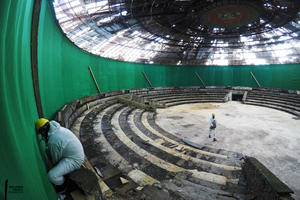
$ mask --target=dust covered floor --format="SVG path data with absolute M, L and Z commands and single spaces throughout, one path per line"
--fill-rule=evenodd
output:
M 176 106 L 165 109 L 157 109 L 157 114 L 155 120 L 158 125 L 165 130 L 183 139 L 189 140 L 199 144 L 211 147 L 223 149 L 229 151 L 234 151 L 242 153 L 246 155 L 255 157 L 280 179 L 294 191 L 292 197 L 298 200 L 300 199 L 300 121 L 293 115 L 280 111 L 264 107 L 241 104 L 240 102 L 231 101 L 226 103 L 212 103 L 188 104 Z M 212 138 L 208 138 L 208 133 L 209 127 L 208 122 L 212 113 L 215 113 L 218 125 L 216 131 L 217 142 L 213 142 Z

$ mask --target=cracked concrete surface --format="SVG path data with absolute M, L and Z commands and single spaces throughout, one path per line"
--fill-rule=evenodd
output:
M 242 153 L 246 155 L 255 157 L 280 179 L 294 191 L 293 198 L 300 200 L 300 134 L 300 120 L 295 119 L 295 116 L 284 112 L 264 107 L 241 104 L 240 102 L 231 101 L 226 103 L 212 103 L 188 104 L 176 106 L 165 109 L 157 109 L 156 122 L 163 129 L 183 139 L 186 139 L 202 145 L 223 149 L 229 151 L 234 151 Z M 212 138 L 208 138 L 208 121 L 212 113 L 215 113 L 218 124 L 216 131 L 217 141 L 213 143 Z

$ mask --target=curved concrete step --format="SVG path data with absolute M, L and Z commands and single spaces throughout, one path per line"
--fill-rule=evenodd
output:
M 164 158 L 164 154 L 168 154 L 168 158 L 175 161 L 174 165 L 175 164 L 187 169 L 195 168 L 196 169 L 200 167 L 203 171 L 211 172 L 212 173 L 216 173 L 213 171 L 218 171 L 218 174 L 222 174 L 229 178 L 233 178 L 231 174 L 225 171 L 234 171 L 241 170 L 241 167 L 233 166 L 237 164 L 227 159 L 222 159 L 210 156 L 205 160 L 200 158 L 204 157 L 203 156 L 196 158 L 185 154 L 173 148 L 169 148 L 164 146 L 160 143 L 161 139 L 157 142 L 148 137 L 139 129 L 135 125 L 134 119 L 134 115 L 139 111 L 135 110 L 129 114 L 128 118 L 128 122 L 131 129 L 134 133 L 139 139 L 139 144 L 146 144 L 144 145 L 140 145 L 141 148 L 145 148 L 149 152 L 150 152 L 154 155 Z M 212 166 L 218 169 L 216 170 L 211 170 Z M 135 143 L 137 143 L 136 141 L 135 139 Z M 155 149 L 152 148 L 155 147 Z
M 96 117 L 94 123 L 93 128 L 95 135 L 94 141 L 98 148 L 96 149 L 101 151 L 112 166 L 116 167 L 140 186 L 153 185 L 154 183 L 158 183 L 159 182 L 155 179 L 149 176 L 143 172 L 137 169 L 132 165 L 117 152 L 109 143 L 105 137 L 103 133 L 102 126 L 102 120 L 108 110 L 114 109 L 114 107 L 119 107 L 120 105 L 121 104 L 116 104 L 115 106 L 107 108 L 100 112 Z
M 291 103 L 286 101 L 280 100 L 274 100 L 266 98 L 267 99 L 261 98 L 248 98 L 247 97 L 246 102 L 256 102 L 260 103 L 273 105 L 276 106 L 285 108 L 297 111 L 300 111 L 300 103 L 294 104 L 296 103 Z
M 135 96 L 140 97 L 142 97 L 147 99 L 151 99 L 163 97 L 176 96 L 176 95 L 179 96 L 179 95 L 183 96 L 187 96 L 192 95 L 192 96 L 199 95 L 205 96 L 210 95 L 216 95 L 225 94 L 226 96 L 227 91 L 220 91 L 216 92 L 212 91 L 179 91 L 173 92 L 175 91 L 170 91 L 168 92 L 158 92 L 143 94 L 139 94 Z
M 106 104 L 101 103 L 97 104 L 85 111 L 77 117 L 73 124 L 73 125 L 70 129 L 80 140 L 80 133 L 81 125 L 83 121 L 86 117 L 88 115 L 93 111 L 97 109 L 103 109 L 104 107 L 112 105 L 113 104 Z M 93 172 L 95 175 L 96 178 L 97 176 L 99 186 L 102 194 L 107 195 L 105 196 L 109 197 L 113 195 L 113 191 L 106 185 L 91 165 L 85 154 L 85 160 L 83 165 L 89 170 Z M 76 181 L 79 183 L 82 183 L 78 185 L 85 185 L 89 184 L 89 179 L 84 178 L 84 180 L 80 179 Z M 84 188 L 81 189 L 85 190 Z
M 214 174 L 206 172 L 194 170 L 188 170 L 168 162 L 155 156 L 151 154 L 147 151 L 141 148 L 137 145 L 131 140 L 125 134 L 119 124 L 118 115 L 121 115 L 122 111 L 117 111 L 113 117 L 111 121 L 113 126 L 112 128 L 116 135 L 119 139 L 121 141 L 126 145 L 128 149 L 130 149 L 136 153 L 140 158 L 144 158 L 152 164 L 166 171 L 175 173 L 188 172 L 195 178 L 213 183 L 223 185 L 225 186 L 227 182 L 231 183 L 235 183 L 237 184 L 236 180 L 228 179 L 224 176 Z
M 154 133 L 145 127 L 141 120 L 142 116 L 144 112 L 143 110 L 137 110 L 133 111 L 134 115 L 132 124 L 134 124 L 139 131 L 152 140 L 156 142 L 157 140 L 160 144 L 160 145 L 168 149 L 175 149 L 171 146 L 174 145 L 174 141 L 170 140 L 164 140 L 161 136 L 160 134 Z M 191 158 L 195 158 L 206 161 L 211 162 L 217 163 L 240 168 L 241 164 L 241 161 L 234 160 L 226 158 L 224 157 L 226 156 L 219 157 L 219 154 L 216 155 L 209 153 L 207 155 L 205 151 L 204 154 L 200 154 L 199 152 L 195 152 L 196 148 L 193 148 L 189 149 L 185 148 L 184 152 L 186 152 L 183 154 L 190 156 Z
M 300 115 L 300 112 L 295 110 L 292 108 L 286 108 L 286 106 L 279 106 L 264 102 L 255 100 L 250 100 L 252 101 L 246 100 L 245 103 L 246 104 L 250 105 L 266 107 L 271 108 L 277 110 L 278 110 L 289 113 L 289 114 L 296 115 L 296 116 Z
M 118 123 L 118 119 L 116 119 L 117 123 L 111 123 L 111 117 L 113 121 L 116 112 L 124 106 L 120 106 L 115 108 L 112 108 L 106 111 L 102 118 L 101 125 L 102 132 L 104 136 L 113 149 L 124 159 L 127 161 L 126 165 L 131 165 L 133 168 L 142 170 L 146 174 L 159 181 L 164 179 L 167 176 L 172 175 L 168 171 L 157 166 L 152 164 L 149 160 L 136 154 L 136 150 L 129 147 L 123 142 L 126 141 L 131 140 L 125 135 L 123 133 L 121 129 L 115 127 L 119 127 Z M 121 137 L 116 133 L 121 132 L 123 135 L 123 137 Z M 120 164 L 124 165 L 121 162 Z
M 81 140 L 83 143 L 87 143 L 90 145 L 84 144 L 85 151 L 91 151 L 90 148 L 91 146 L 93 152 L 89 153 L 89 160 L 92 161 L 93 166 L 88 167 L 90 170 L 94 171 L 94 167 L 100 168 L 104 175 L 104 179 L 108 179 L 110 175 L 106 173 L 105 168 L 111 169 L 109 171 L 116 166 L 126 175 L 139 185 L 143 187 L 148 185 L 152 185 L 159 182 L 141 171 L 136 169 L 132 166 L 112 148 L 106 140 L 102 133 L 101 126 L 99 129 L 99 124 L 101 124 L 102 117 L 105 112 L 113 107 L 119 105 L 107 104 L 101 104 L 93 107 L 86 111 L 77 118 L 72 128 L 71 129 L 78 137 L 81 136 Z M 111 196 L 112 192 L 108 186 L 102 181 L 99 182 L 101 191 L 104 195 Z M 93 141 L 91 141 L 91 133 L 93 133 Z M 105 157 L 100 155 L 101 153 L 105 154 Z M 118 175 L 122 178 L 122 173 Z M 84 128 L 85 124 L 89 127 Z M 104 162 L 105 163 L 105 167 L 102 167 Z M 110 165 L 105 162 L 109 161 Z M 92 148 L 96 145 L 96 149 Z M 82 124 L 83 128 L 80 128 Z
M 201 99 L 179 99 L 175 101 L 163 101 L 161 102 L 166 104 L 164 105 L 167 107 L 169 107 L 177 105 L 184 104 L 201 103 L 224 103 L 223 98 L 221 99 L 209 99 L 205 100 Z
M 257 92 L 251 91 L 249 94 L 250 97 L 257 98 L 264 98 L 277 99 L 286 100 L 288 102 L 292 102 L 299 103 L 300 99 L 300 96 L 299 96 L 295 94 L 291 94 L 275 93 L 261 92 Z
M 292 99 L 289 97 L 283 97 L 285 96 L 280 97 L 279 95 L 279 97 L 275 96 L 277 97 L 266 95 L 267 96 L 252 95 L 248 95 L 247 98 L 247 100 L 254 100 L 267 101 L 279 103 L 283 104 L 287 104 L 292 105 L 298 107 L 300 107 L 300 98 L 298 99 Z
M 244 190 L 234 191 L 226 191 L 219 189 L 213 189 L 208 186 L 203 186 L 199 184 L 179 178 L 178 179 L 174 179 L 165 181 L 161 183 L 162 186 L 167 189 L 176 196 L 180 196 L 181 198 L 179 199 L 208 199 L 212 200 L 216 199 L 223 200 L 249 200 L 254 198 L 246 194 L 247 192 L 244 193 Z
M 80 136 L 85 147 L 95 156 L 89 159 L 101 168 L 99 160 L 105 158 L 110 165 L 118 168 L 126 175 L 135 182 L 142 186 L 157 184 L 162 184 L 161 181 L 168 183 L 171 192 L 176 187 L 175 182 L 171 183 L 166 180 L 186 181 L 186 183 L 199 185 L 198 187 L 213 191 L 211 195 L 221 199 L 226 197 L 219 194 L 227 192 L 221 190 L 235 191 L 235 188 L 240 188 L 237 185 L 238 179 L 231 179 L 224 176 L 203 172 L 193 169 L 185 169 L 179 166 L 167 162 L 152 155 L 148 151 L 142 149 L 128 138 L 121 128 L 119 119 L 124 117 L 126 123 L 131 125 L 134 130 L 138 132 L 135 136 L 140 136 L 147 140 L 150 139 L 135 126 L 134 120 L 135 112 L 141 111 L 136 109 L 134 113 L 131 112 L 132 108 L 128 108 L 121 104 L 116 104 L 108 106 L 96 106 L 87 111 L 76 120 L 82 121 L 80 126 L 75 122 L 74 127 L 77 131 L 80 130 Z M 183 160 L 197 163 L 199 159 L 175 152 L 172 149 L 165 151 L 171 154 L 174 153 Z M 161 147 L 163 151 L 170 148 L 165 147 L 151 139 L 151 143 L 155 146 Z M 237 193 L 243 190 L 244 189 L 238 189 Z M 233 166 L 229 166 L 231 169 L 235 170 Z M 126 121 L 129 114 L 128 123 Z M 221 168 L 217 164 L 217 168 Z M 100 153 L 103 154 L 101 158 Z M 93 128 L 87 128 L 89 126 Z
M 151 98 L 152 101 L 159 101 L 163 102 L 172 101 L 178 99 L 197 99 L 201 100 L 218 99 L 223 99 L 226 94 L 226 92 L 223 96 L 223 94 L 205 95 L 207 94 L 188 94 L 190 95 L 182 94 L 172 95 L 156 96 L 155 98 Z
M 152 132 L 161 137 L 165 140 L 171 142 L 176 145 L 181 146 L 185 146 L 183 147 L 190 150 L 194 150 L 197 153 L 208 155 L 211 155 L 217 157 L 223 158 L 227 158 L 238 161 L 241 157 L 242 159 L 243 155 L 237 152 L 227 151 L 222 149 L 218 149 L 212 148 L 205 146 L 200 150 L 191 147 L 181 143 L 182 139 L 166 131 L 157 125 L 154 118 L 155 113 L 145 112 L 142 116 L 142 122 L 144 126 Z

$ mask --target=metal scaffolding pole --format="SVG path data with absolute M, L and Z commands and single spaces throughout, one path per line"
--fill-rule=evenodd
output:
M 197 76 L 199 80 L 200 80 L 204 87 L 206 85 L 204 83 L 198 74 L 197 73 L 196 71 L 195 73 Z
M 259 83 L 255 77 L 252 72 L 250 72 L 252 76 L 256 82 L 259 87 L 261 87 Z
M 152 85 L 144 72 L 143 70 L 142 72 L 143 74 L 150 86 L 152 87 Z
M 91 67 L 89 65 L 89 69 L 95 84 L 99 93 L 101 93 L 100 89 L 99 88 L 96 80 L 93 74 Z

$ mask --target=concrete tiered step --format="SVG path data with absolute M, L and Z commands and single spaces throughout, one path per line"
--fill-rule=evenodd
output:
M 277 94 L 266 92 L 250 91 L 252 92 L 249 92 L 246 99 L 245 104 L 268 107 L 271 108 L 283 111 L 297 116 L 300 115 L 300 97 L 292 95 L 284 94 Z
M 76 177 L 73 176 L 74 181 L 82 182 L 79 187 L 83 192 L 87 194 L 87 190 L 85 186 L 94 181 L 95 177 L 99 179 L 99 186 L 103 195 L 97 197 L 101 199 L 124 199 L 131 195 L 138 199 L 142 199 L 144 194 L 138 191 L 141 190 L 140 186 L 152 185 L 158 182 L 137 169 L 135 169 L 126 162 L 109 144 L 103 134 L 101 127 L 103 115 L 105 116 L 106 112 L 114 109 L 117 107 L 122 107 L 125 105 L 119 104 L 107 104 L 103 105 L 98 105 L 85 112 L 80 116 L 77 119 L 73 126 L 72 131 L 80 137 L 84 147 L 85 153 L 92 166 L 90 164 L 89 170 L 95 172 L 93 177 L 90 172 L 90 177 L 81 178 L 84 173 L 76 171 Z M 92 199 L 89 195 L 84 195 L 79 191 L 77 190 L 72 193 L 76 194 L 74 198 Z M 155 194 L 162 195 L 159 190 Z M 107 118 L 104 116 L 104 125 Z M 111 159 L 105 159 L 107 155 Z M 127 175 L 122 174 L 124 171 Z M 122 162 L 122 165 L 117 164 Z M 94 185 L 89 186 L 94 188 Z M 90 163 L 86 159 L 86 162 Z
M 191 147 L 187 141 L 177 137 L 169 133 L 158 126 L 153 119 L 154 113 L 146 112 L 136 112 L 134 116 L 134 122 L 136 127 L 146 135 L 150 138 L 155 141 L 165 141 L 161 145 L 169 148 L 180 147 L 184 147 L 185 154 L 205 160 L 212 161 L 216 163 L 223 163 L 230 159 L 226 164 L 227 165 L 237 166 L 240 167 L 242 163 L 238 162 L 233 162 L 233 160 L 237 160 L 243 157 L 243 155 L 236 152 L 221 150 L 223 149 L 215 149 L 211 148 L 201 145 L 197 145 L 196 148 L 192 148 L 196 145 L 194 145 Z
M 169 138 L 177 142 L 172 142 L 177 145 L 182 145 L 183 142 L 182 139 L 166 131 L 156 124 L 155 119 L 155 113 L 145 112 L 142 117 L 142 121 L 145 127 L 153 132 L 154 132 L 162 136 L 163 137 Z M 222 155 L 230 159 L 239 159 L 243 157 L 243 155 L 237 152 L 227 151 L 220 149 L 211 148 L 206 146 L 204 146 L 201 148 L 201 152 L 208 153 L 214 153 L 218 155 Z M 186 147 L 189 148 L 191 147 Z
M 173 199 L 169 196 L 174 192 L 179 196 L 177 188 L 178 182 L 183 182 L 187 185 L 199 188 L 199 191 L 209 191 L 206 195 L 214 197 L 229 199 L 234 196 L 243 196 L 243 198 L 249 198 L 243 194 L 246 193 L 245 187 L 238 184 L 243 178 L 241 176 L 241 162 L 237 160 L 231 160 L 225 155 L 204 151 L 180 144 L 186 148 L 193 156 L 186 154 L 187 151 L 182 152 L 162 145 L 161 140 L 153 140 L 145 134 L 136 126 L 134 121 L 140 121 L 141 126 L 141 120 L 134 120 L 135 116 L 140 116 L 141 110 L 134 110 L 119 103 L 104 109 L 96 109 L 85 117 L 87 119 L 93 119 L 94 121 L 88 124 L 94 123 L 92 132 L 81 129 L 81 137 L 86 143 L 89 138 L 93 138 L 94 142 L 89 141 L 92 152 L 86 154 L 91 155 L 98 155 L 90 159 L 93 165 L 97 166 L 104 175 L 105 179 L 107 169 L 111 167 L 116 168 L 117 173 L 111 178 L 111 184 L 103 179 L 112 190 L 120 190 L 122 184 L 116 184 L 117 180 L 121 177 L 133 182 L 124 194 L 126 194 L 132 189 L 136 190 L 137 186 L 147 187 L 147 192 L 152 184 L 156 184 L 156 188 L 164 187 L 169 189 L 168 198 Z M 98 161 L 104 157 L 109 162 Z M 196 195 L 195 191 L 193 194 L 182 194 L 183 196 L 188 195 Z M 177 142 L 169 139 L 173 145 Z M 104 155 L 99 157 L 100 152 Z M 88 132 L 93 133 L 93 137 Z M 83 121 L 83 128 L 85 126 Z M 153 135 L 158 133 L 152 133 Z
M 159 92 L 146 94 L 134 95 L 132 99 L 141 103 L 145 103 L 155 107 L 158 107 L 163 108 L 176 105 L 190 103 L 202 103 L 213 102 L 220 103 L 224 101 L 225 100 L 223 100 L 227 93 L 227 91 L 216 91 L 212 90 L 208 91 L 205 90 L 201 91 L 188 91 L 184 92 L 180 91 L 174 92 Z
M 69 195 L 67 196 L 66 200 L 73 199 L 75 200 L 80 199 L 101 199 L 106 197 L 110 197 L 113 195 L 113 191 L 106 185 L 97 172 L 97 169 L 93 167 L 90 163 L 86 157 L 84 163 L 80 169 L 73 172 L 68 175 L 69 179 L 76 183 L 79 188 L 74 191 L 71 191 Z M 100 103 L 90 108 L 84 112 L 79 116 L 77 118 L 74 122 L 73 126 L 70 129 L 79 139 L 82 135 L 81 141 L 83 144 L 85 152 L 86 154 L 90 149 L 90 145 L 84 145 L 87 144 L 94 143 L 88 138 L 83 138 L 87 135 L 91 135 L 90 123 L 93 119 L 93 116 L 101 110 L 114 104 L 116 101 L 112 100 L 111 103 Z M 80 134 L 80 132 L 84 132 L 84 134 Z
M 246 188 L 245 180 L 242 170 L 244 155 L 239 153 L 210 147 L 184 140 L 164 130 L 155 123 L 155 113 L 138 109 L 119 103 L 116 98 L 109 103 L 104 101 L 81 114 L 76 120 L 71 130 L 79 137 L 84 147 L 86 158 L 83 168 L 70 174 L 70 178 L 82 189 L 72 192 L 78 196 L 83 195 L 82 198 L 91 199 L 165 199 L 252 199 Z M 181 92 L 143 95 L 144 100 L 151 101 L 156 101 L 169 106 L 197 101 L 212 102 L 217 101 L 223 102 L 226 91 L 213 93 L 209 92 L 189 92 L 185 94 Z M 283 106 L 283 99 L 287 95 L 267 94 L 262 95 L 255 92 L 249 92 L 246 103 L 280 109 L 297 115 L 299 111 L 299 97 L 294 97 Z M 94 188 L 100 188 L 101 193 Z

